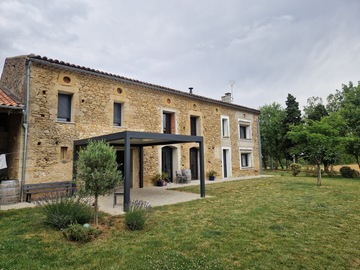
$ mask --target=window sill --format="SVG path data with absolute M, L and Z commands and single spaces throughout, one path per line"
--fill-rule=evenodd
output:
M 58 121 L 57 119 L 56 123 L 65 124 L 75 124 L 75 122 L 62 121 Z
M 240 167 L 240 170 L 249 170 L 254 169 L 254 167 Z

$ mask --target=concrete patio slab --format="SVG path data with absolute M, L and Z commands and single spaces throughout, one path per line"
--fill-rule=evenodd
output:
M 153 186 L 142 188 L 135 188 L 131 189 L 130 196 L 130 200 L 142 200 L 147 202 L 151 204 L 151 206 L 157 206 L 175 204 L 199 199 L 203 199 L 200 196 L 200 189 L 198 193 L 191 193 L 183 192 L 172 190 L 174 188 L 185 186 L 195 185 L 200 186 L 200 180 L 194 180 L 187 184 L 178 184 L 172 183 L 168 185 L 163 187 L 159 187 Z M 104 196 L 99 196 L 99 210 L 108 213 L 112 215 L 119 215 L 124 214 L 123 209 L 123 197 L 119 196 L 117 200 L 117 205 L 113 206 L 113 195 L 108 195 Z M 252 179 L 264 177 L 272 177 L 267 175 L 261 175 L 257 176 L 240 177 L 223 179 L 218 179 L 214 181 L 210 181 L 206 180 L 205 186 L 209 184 L 213 184 L 221 182 L 225 182 L 241 180 Z M 37 206 L 33 203 L 29 203 L 23 202 L 15 204 L 7 205 L 1 205 L 0 210 L 18 209 L 25 208 L 33 207 Z

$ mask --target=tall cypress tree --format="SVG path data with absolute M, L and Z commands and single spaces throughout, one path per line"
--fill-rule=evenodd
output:
M 302 121 L 301 116 L 301 112 L 299 108 L 299 104 L 294 96 L 290 94 L 288 94 L 286 102 L 285 117 L 283 121 L 283 131 L 282 129 L 283 139 L 282 147 L 284 154 L 284 155 L 287 161 L 292 159 L 293 158 L 290 153 L 290 149 L 294 146 L 294 144 L 291 140 L 286 137 L 287 132 L 290 131 L 290 127 L 293 126 L 299 125 Z M 288 161 L 287 163 L 287 168 L 288 166 Z

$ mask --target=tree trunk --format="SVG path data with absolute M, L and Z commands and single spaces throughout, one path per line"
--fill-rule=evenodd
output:
M 284 169 L 283 165 L 281 161 L 281 158 L 278 158 L 278 162 L 282 170 L 283 169 Z
M 263 158 L 263 167 L 266 171 L 267 167 L 267 159 L 265 158 Z
M 95 209 L 94 208 L 95 212 L 94 210 L 95 218 L 95 224 L 97 228 L 98 224 L 98 195 L 95 195 L 95 201 L 94 205 Z
M 324 171 L 328 173 L 329 171 L 329 162 L 325 161 L 323 163 L 324 167 Z
M 317 164 L 317 168 L 318 172 L 317 177 L 317 185 L 320 186 L 322 185 L 321 174 L 321 168 L 320 164 Z

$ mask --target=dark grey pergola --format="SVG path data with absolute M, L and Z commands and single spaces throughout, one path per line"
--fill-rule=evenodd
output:
M 205 186 L 204 163 L 204 152 L 203 137 L 199 136 L 177 135 L 173 134 L 151 133 L 147 132 L 126 131 L 84 139 L 74 141 L 73 175 L 76 176 L 76 162 L 78 158 L 79 147 L 87 145 L 90 140 L 95 140 L 97 141 L 102 140 L 109 143 L 110 145 L 123 146 L 124 148 L 124 211 L 128 211 L 130 200 L 130 179 L 131 163 L 130 152 L 131 148 L 139 148 L 140 172 L 140 180 L 139 187 L 143 188 L 144 184 L 143 173 L 143 169 L 144 153 L 143 148 L 149 146 L 164 145 L 184 143 L 198 143 L 199 147 L 200 175 L 200 196 L 205 198 Z

